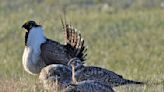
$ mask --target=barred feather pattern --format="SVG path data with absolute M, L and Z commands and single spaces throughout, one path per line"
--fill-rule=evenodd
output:
M 76 83 L 78 84 L 72 84 L 68 86 L 66 86 L 68 87 L 61 92 L 114 92 L 114 91 L 111 87 L 104 84 L 100 82 L 91 80 L 85 80 L 87 81 L 83 81 Z
M 47 66 L 44 68 L 42 70 L 39 76 L 39 78 L 44 87 L 50 91 L 55 92 L 114 92 L 112 88 L 109 86 L 102 83 L 98 81 L 91 80 L 87 81 L 83 81 L 75 83 L 72 82 L 71 75 L 72 77 L 71 69 L 64 65 L 58 64 L 54 64 Z
M 70 69 L 66 66 L 61 64 L 53 64 L 49 65 L 45 67 L 42 69 L 40 74 L 39 77 L 40 82 L 43 84 L 44 88 L 50 91 L 55 92 L 53 91 L 57 92 L 60 92 L 64 89 L 70 84 L 72 79 L 71 78 L 72 74 Z
M 87 49 L 84 43 L 84 39 L 82 38 L 80 33 L 78 32 L 77 31 L 73 26 L 66 24 L 65 25 L 63 24 L 64 33 L 65 37 L 65 43 L 68 49 L 69 47 L 71 52 L 72 52 L 71 56 L 74 57 L 78 57 L 78 58 L 82 60 L 80 61 L 85 61 L 86 59 L 87 54 L 86 53 Z M 73 48 L 70 48 L 71 47 Z
M 67 65 L 67 64 L 71 58 L 77 57 L 82 61 L 80 62 L 84 62 L 86 59 L 87 54 L 86 53 L 87 50 L 85 44 L 84 46 L 84 41 L 81 36 L 81 34 L 74 30 L 76 29 L 67 25 L 65 25 L 65 35 L 68 35 L 64 37 L 65 39 L 66 44 L 65 42 L 65 44 L 61 44 L 58 42 L 48 39 L 47 40 L 46 42 L 41 45 L 41 57 L 45 62 L 47 65 L 54 64 L 62 64 Z
M 98 67 L 90 66 L 84 66 L 83 63 L 81 63 L 80 59 L 76 58 L 73 58 L 73 60 L 72 58 L 68 64 L 69 65 L 67 66 L 74 67 L 75 71 L 74 76 L 77 82 L 82 81 L 88 80 L 92 80 L 101 81 L 101 82 L 106 84 L 112 87 L 124 85 L 129 84 L 143 84 L 143 82 L 134 81 L 132 80 L 124 79 L 122 76 L 115 73 L 106 69 Z

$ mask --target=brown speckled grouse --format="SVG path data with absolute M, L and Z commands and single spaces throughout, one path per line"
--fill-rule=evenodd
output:
M 68 66 L 72 67 L 72 70 L 73 68 L 75 72 L 72 74 L 74 75 L 76 80 L 74 80 L 78 82 L 80 81 L 91 80 L 95 80 L 100 81 L 112 87 L 124 85 L 129 84 L 144 84 L 141 82 L 134 81 L 132 80 L 124 79 L 122 76 L 115 73 L 106 69 L 98 67 L 90 66 L 84 66 L 80 59 L 76 58 L 73 58 L 73 60 L 72 58 L 68 64 Z

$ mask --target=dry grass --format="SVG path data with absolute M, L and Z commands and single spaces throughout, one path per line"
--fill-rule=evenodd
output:
M 135 80 L 139 80 L 148 82 L 148 85 L 138 86 L 135 85 L 131 86 L 129 85 L 117 88 L 116 87 L 117 92 L 164 92 L 164 66 L 163 62 L 164 58 L 164 35 L 163 31 L 164 27 L 164 14 L 163 9 L 156 7 L 154 8 L 141 10 L 137 8 L 133 10 L 114 10 L 111 12 L 101 11 L 94 9 L 84 9 L 78 8 L 71 10 L 67 12 L 67 17 L 71 20 L 73 25 L 79 30 L 81 31 L 82 35 L 88 46 L 88 60 L 86 63 L 89 65 L 93 65 L 103 67 L 111 70 L 117 73 L 122 75 L 126 78 Z M 61 13 L 59 9 L 53 6 L 52 0 L 47 0 L 43 3 L 38 3 L 32 0 L 22 1 L 24 0 L 0 0 L 0 46 L 1 50 L 0 55 L 0 92 L 43 92 L 42 86 L 38 82 L 38 77 L 27 74 L 23 69 L 21 61 L 24 45 L 24 32 L 21 31 L 21 26 L 25 20 L 29 20 L 32 19 L 42 24 L 46 31 L 46 35 L 50 38 L 62 42 L 63 38 L 63 34 L 60 30 L 62 29 L 59 17 Z M 142 0 L 136 0 L 141 3 Z

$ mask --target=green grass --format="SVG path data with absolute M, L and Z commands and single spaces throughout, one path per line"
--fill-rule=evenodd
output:
M 79 9 L 71 10 L 67 11 L 66 17 L 81 33 L 88 47 L 88 56 L 86 61 L 87 65 L 93 65 L 103 67 L 111 70 L 117 73 L 122 75 L 126 78 L 136 80 L 140 80 L 148 83 L 147 85 L 139 86 L 129 86 L 131 85 L 116 88 L 117 92 L 164 92 L 164 62 L 163 64 L 164 56 L 164 31 L 163 33 L 164 25 L 164 11 L 159 8 L 147 9 L 139 10 L 141 9 L 133 10 L 134 9 L 126 10 L 119 10 L 116 12 L 111 13 L 111 12 L 100 11 L 95 9 L 90 9 L 86 10 L 77 8 Z M 21 30 L 21 25 L 27 20 L 33 19 L 42 24 L 45 30 L 46 36 L 54 40 L 58 41 L 63 42 L 63 34 L 62 27 L 59 16 L 62 15 L 61 8 L 57 9 L 52 5 L 51 0 L 48 0 L 43 3 L 39 4 L 30 0 L 26 1 L 17 0 L 13 1 L 5 0 L 7 1 L 0 1 L 0 46 L 1 50 L 0 55 L 0 92 L 36 92 L 40 91 L 43 92 L 38 81 L 38 76 L 34 76 L 30 75 L 23 70 L 22 63 L 22 56 L 24 45 L 24 32 L 22 28 Z

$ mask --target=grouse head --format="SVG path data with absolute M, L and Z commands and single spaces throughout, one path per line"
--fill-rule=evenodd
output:
M 28 21 L 26 22 L 22 25 L 22 28 L 25 28 L 27 31 L 28 32 L 34 27 L 38 27 L 42 25 L 38 25 L 35 21 Z
M 34 27 L 41 27 L 41 25 L 39 25 L 34 21 L 29 21 L 25 22 L 22 26 L 22 28 L 26 29 L 25 36 L 25 45 L 27 45 L 27 41 L 30 30 Z
M 70 67 L 74 67 L 75 69 L 79 68 L 83 66 L 84 62 L 82 61 L 78 58 L 72 58 L 68 63 L 69 68 Z

